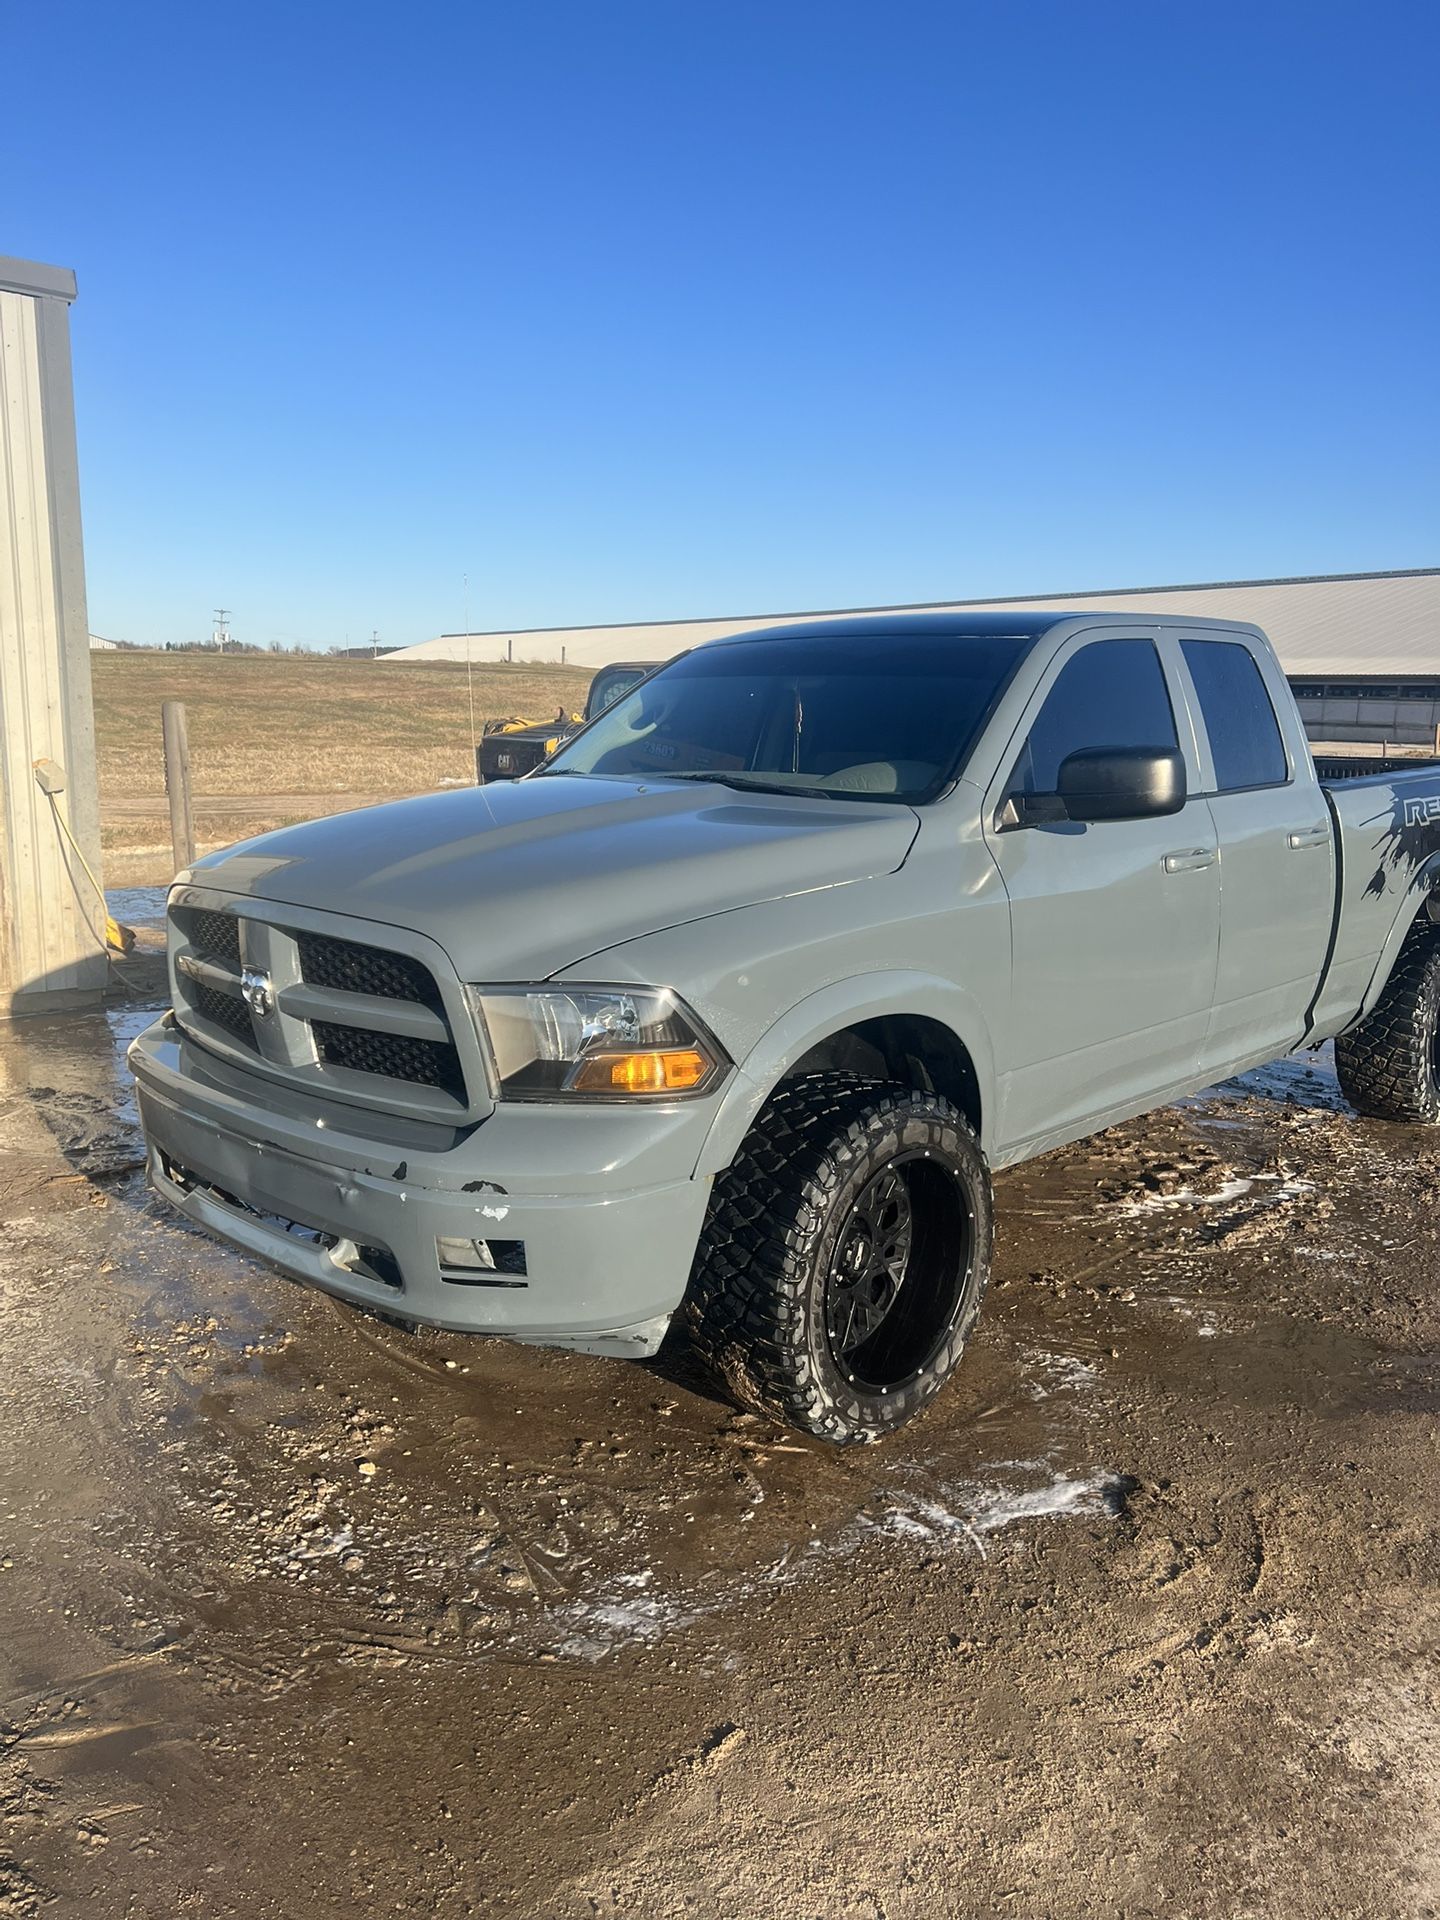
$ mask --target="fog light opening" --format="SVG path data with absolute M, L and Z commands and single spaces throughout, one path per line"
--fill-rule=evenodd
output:
M 477 1269 L 494 1271 L 496 1264 L 487 1240 L 440 1236 L 436 1242 L 437 1257 L 440 1265 L 464 1270 Z
M 525 1242 L 517 1240 L 494 1240 L 439 1236 L 436 1241 L 436 1254 L 443 1281 L 453 1284 L 505 1287 L 522 1287 L 527 1284 Z

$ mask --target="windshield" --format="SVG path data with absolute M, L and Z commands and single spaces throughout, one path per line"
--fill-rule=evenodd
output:
M 866 635 L 724 642 L 695 650 L 621 698 L 547 764 L 546 774 L 707 779 L 738 787 L 915 802 L 931 798 L 955 776 L 996 698 L 1031 642 L 1017 636 Z

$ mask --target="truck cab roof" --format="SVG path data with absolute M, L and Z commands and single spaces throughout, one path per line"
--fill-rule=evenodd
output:
M 957 639 L 1008 636 L 1034 638 L 1060 627 L 1079 629 L 1100 625 L 1141 629 L 1219 629 L 1260 638 L 1259 629 L 1247 623 L 1201 616 L 1158 615 L 1097 609 L 1083 612 L 1070 610 L 998 609 L 984 612 L 922 612 L 847 616 L 788 623 L 730 635 L 705 643 L 708 648 L 745 642 L 813 637 L 855 637 L 867 634 L 892 638 L 951 635 Z

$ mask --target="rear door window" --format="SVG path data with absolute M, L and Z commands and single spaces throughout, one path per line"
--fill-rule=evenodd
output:
M 1178 749 L 1179 740 L 1163 667 L 1153 642 L 1147 639 L 1116 639 L 1089 643 L 1073 656 L 1059 674 L 1034 721 L 1009 786 L 1010 794 L 1047 795 L 1057 792 L 1059 766 L 1072 753 L 1087 749 Z
M 1216 789 L 1220 792 L 1284 784 L 1289 780 L 1289 766 L 1279 726 L 1259 666 L 1249 648 L 1237 643 L 1184 639 L 1182 650 L 1199 702 L 1214 765 Z

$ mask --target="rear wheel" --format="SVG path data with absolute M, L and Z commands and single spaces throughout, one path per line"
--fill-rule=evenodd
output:
M 973 1132 L 952 1105 L 935 1094 L 823 1073 L 782 1086 L 758 1118 L 733 1165 L 717 1180 L 686 1302 L 691 1341 L 717 1377 L 742 1404 L 838 1443 L 875 1440 L 914 1416 L 953 1371 L 978 1313 L 988 1277 L 992 1231 L 989 1174 Z
M 1440 935 L 1430 920 L 1422 918 L 1410 932 L 1376 1006 L 1362 1023 L 1335 1041 L 1336 1063 L 1340 1087 L 1352 1105 L 1367 1116 L 1414 1124 L 1440 1124 L 1440 1061 L 1437 1057 L 1440 1026 Z

